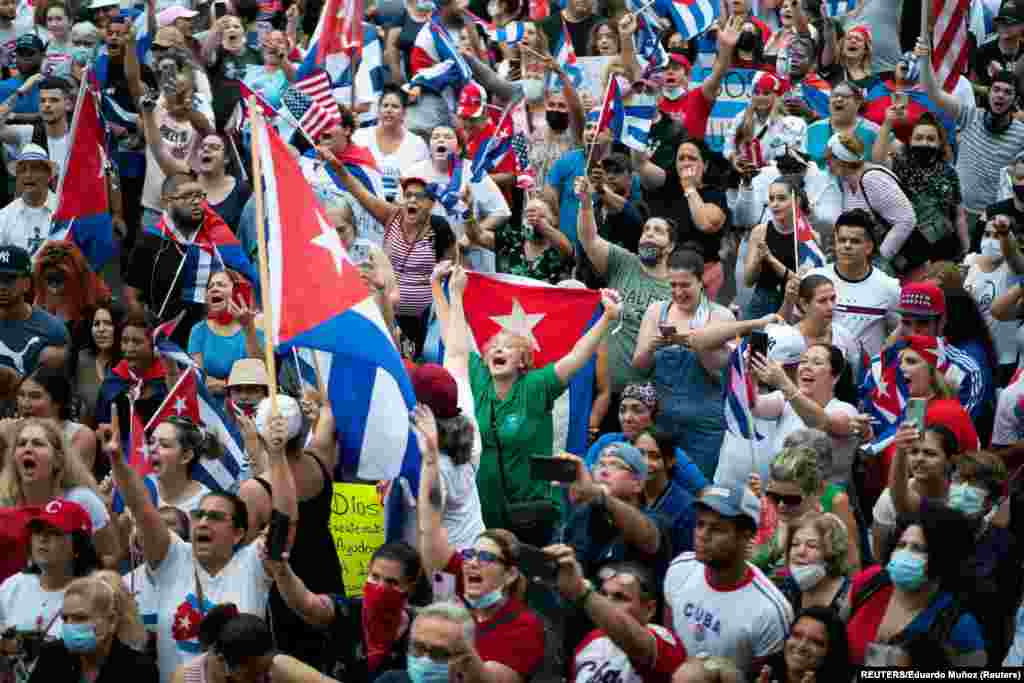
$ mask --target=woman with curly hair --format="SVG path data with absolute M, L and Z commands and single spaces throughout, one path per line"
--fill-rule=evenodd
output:
M 779 573 L 780 589 L 793 606 L 794 611 L 812 607 L 830 608 L 842 618 L 847 613 L 850 582 L 850 573 L 847 559 L 849 543 L 847 528 L 839 517 L 831 513 L 810 512 L 796 521 L 791 532 L 786 550 L 786 567 Z
M 92 269 L 79 248 L 70 242 L 52 241 L 44 244 L 36 256 L 33 277 L 35 304 L 65 322 L 74 337 L 79 323 L 86 319 L 88 311 L 92 310 L 102 301 L 108 301 L 112 295 L 109 287 Z

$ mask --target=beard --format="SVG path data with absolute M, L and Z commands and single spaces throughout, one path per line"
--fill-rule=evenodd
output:
M 202 215 L 198 218 L 194 217 L 191 210 L 184 210 L 177 208 L 171 208 L 170 214 L 175 226 L 184 234 L 191 234 L 196 232 L 202 224 Z

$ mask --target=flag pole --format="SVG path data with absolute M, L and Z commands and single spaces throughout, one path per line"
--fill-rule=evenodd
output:
M 264 313 L 263 319 L 264 335 L 266 340 L 265 349 L 265 361 L 267 369 L 271 401 L 271 416 L 275 417 L 278 413 L 277 395 L 278 391 L 274 353 L 274 344 L 276 340 L 273 334 L 274 327 L 272 301 L 270 294 L 270 282 L 267 250 L 261 162 L 261 146 L 267 134 L 265 120 L 253 97 L 250 101 L 250 110 L 252 118 L 252 173 L 258 241 L 258 252 L 260 271 L 260 276 Z
M 626 13 L 638 16 L 646 10 L 656 4 L 657 0 L 649 0 L 651 1 L 635 10 L 630 11 Z
M 589 172 L 592 155 L 594 149 L 598 143 L 597 137 L 601 134 L 601 119 L 603 116 L 612 85 L 614 82 L 614 76 L 609 78 L 599 112 L 597 126 L 597 131 L 594 140 L 588 146 L 586 161 L 583 171 L 585 175 L 589 176 Z
M 744 409 L 745 417 L 748 421 L 748 425 L 750 433 L 750 438 L 748 439 L 751 461 L 751 473 L 755 473 L 757 468 L 756 465 L 756 456 L 755 437 L 756 431 L 751 406 L 745 404 Z M 742 339 L 738 334 L 735 339 L 737 351 L 740 352 L 740 362 L 745 364 L 746 360 L 742 356 Z M 750 371 L 748 366 L 744 384 L 750 380 L 747 374 Z
M 800 267 L 799 254 L 798 216 L 797 211 L 797 193 L 794 188 L 791 192 L 792 218 L 793 226 L 794 252 L 794 275 L 797 275 Z

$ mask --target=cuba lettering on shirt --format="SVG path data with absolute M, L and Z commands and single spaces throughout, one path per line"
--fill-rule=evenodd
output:
M 638 669 L 619 646 L 602 630 L 598 629 L 590 632 L 577 648 L 573 663 L 573 683 L 670 683 L 673 674 L 686 659 L 686 650 L 673 632 L 664 626 L 647 624 L 648 631 L 655 637 L 657 651 L 652 669 Z

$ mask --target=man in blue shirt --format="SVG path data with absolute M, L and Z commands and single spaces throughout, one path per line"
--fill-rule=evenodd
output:
M 5 101 L 18 90 L 18 97 L 12 105 L 12 114 L 7 120 L 7 124 L 22 123 L 33 123 L 39 119 L 40 96 L 38 88 L 34 86 L 40 79 L 33 77 L 39 73 L 45 53 L 45 47 L 41 39 L 33 33 L 27 33 L 20 36 L 15 43 L 15 62 L 19 73 L 18 77 L 0 81 L 0 102 Z M 21 87 L 30 81 L 34 84 L 26 93 Z

